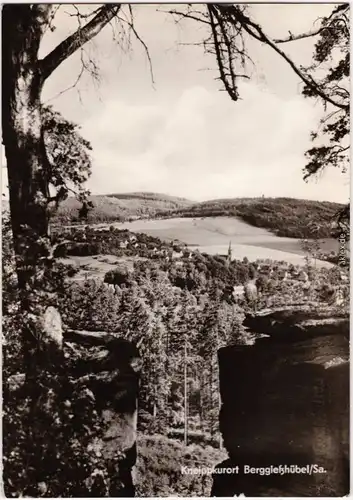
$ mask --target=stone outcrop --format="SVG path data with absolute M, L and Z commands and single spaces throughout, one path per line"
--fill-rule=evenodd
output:
M 95 407 L 102 420 L 104 429 L 103 434 L 99 438 L 92 441 L 92 449 L 101 456 L 110 469 L 108 497 L 131 497 L 135 496 L 134 473 L 134 468 L 136 461 L 137 407 L 139 381 L 141 362 L 137 348 L 134 344 L 126 340 L 101 332 L 84 332 L 70 330 L 66 332 L 65 340 L 91 345 L 104 346 L 104 350 L 95 357 L 79 362 L 76 368 L 77 383 L 84 384 L 91 390 L 95 403 Z
M 343 496 L 349 493 L 349 325 L 347 317 L 330 318 L 328 312 L 296 311 L 287 309 L 247 318 L 246 325 L 255 333 L 264 333 L 266 337 L 258 338 L 253 346 L 232 346 L 219 349 L 220 388 L 221 396 L 220 429 L 230 458 L 218 467 L 234 468 L 235 473 L 214 475 L 212 496 L 235 496 L 243 493 L 247 496 Z M 296 473 L 277 474 L 268 467 L 297 466 Z M 257 474 L 246 473 L 246 466 L 257 468 Z M 302 469 L 309 465 L 307 472 L 298 472 L 298 466 Z
M 47 356 L 48 370 L 37 377 L 38 395 L 30 394 L 34 403 L 28 406 L 32 466 L 24 485 L 27 496 L 55 496 L 54 492 L 60 492 L 59 496 L 86 497 L 131 497 L 135 496 L 134 469 L 136 461 L 137 403 L 141 362 L 138 350 L 134 344 L 124 339 L 101 332 L 62 330 L 55 311 L 49 310 L 45 318 L 47 329 L 51 333 L 43 355 Z M 4 396 L 9 406 L 28 401 L 28 384 L 25 374 L 19 373 L 8 378 L 5 385 Z M 11 484 L 5 483 L 7 496 L 13 496 Z M 55 364 L 50 372 L 50 361 L 60 361 L 61 365 Z M 21 492 L 22 484 L 12 486 Z M 57 349 L 61 357 L 51 355 Z M 67 481 L 67 486 L 63 484 L 62 477 Z M 30 386 L 33 392 L 36 386 Z
M 248 314 L 244 322 L 244 326 L 254 333 L 270 335 L 273 340 L 278 337 L 283 342 L 287 341 L 291 342 L 300 338 L 306 339 L 309 337 L 337 334 L 345 332 L 349 333 L 349 318 L 347 314 L 344 310 L 316 307 L 312 304 L 305 307 L 301 306 L 283 308 L 275 310 L 265 310 L 257 314 Z

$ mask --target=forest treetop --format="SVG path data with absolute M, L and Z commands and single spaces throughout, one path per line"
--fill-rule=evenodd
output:
M 43 85 L 57 68 L 75 53 L 80 54 L 80 76 L 87 69 L 95 78 L 99 73 L 94 59 L 85 55 L 87 43 L 93 40 L 105 27 L 110 26 L 113 37 L 117 36 L 120 41 L 133 34 L 142 45 L 151 63 L 149 48 L 141 38 L 135 25 L 134 8 L 129 4 L 103 4 L 88 12 L 73 4 L 71 13 L 65 13 L 76 20 L 76 30 L 64 37 L 46 54 L 41 53 L 42 40 L 47 31 L 56 31 L 56 16 L 61 6 L 46 4 L 22 4 L 18 5 L 6 5 L 3 10 L 3 35 L 6 41 L 3 57 L 3 73 L 6 77 L 3 82 L 3 136 L 9 180 L 10 208 L 19 285 L 25 297 L 26 309 L 31 309 L 29 295 L 38 284 L 37 267 L 41 267 L 51 253 L 48 229 L 49 215 L 49 205 L 52 198 L 50 190 L 50 164 L 45 137 L 45 117 L 42 95 Z M 169 10 L 170 15 L 176 18 L 191 21 L 207 29 L 201 33 L 201 42 L 206 52 L 212 55 L 218 68 L 219 78 L 231 100 L 239 101 L 239 81 L 249 77 L 246 64 L 252 60 L 247 45 L 248 39 L 265 45 L 277 54 L 280 60 L 284 60 L 304 84 L 304 92 L 308 97 L 322 100 L 326 110 L 321 136 L 328 136 L 328 143 L 315 146 L 308 153 L 310 159 L 305 175 L 311 175 L 330 165 L 346 168 L 345 162 L 348 152 L 348 91 L 343 84 L 349 73 L 348 38 L 348 4 L 335 7 L 330 15 L 322 20 L 315 33 L 290 34 L 281 39 L 273 40 L 253 18 L 247 5 L 231 4 L 199 4 L 183 7 L 183 11 Z M 281 46 L 309 36 L 318 36 L 313 63 L 310 67 L 305 67 L 293 61 Z M 332 56 L 332 63 L 323 76 L 315 72 Z M 66 186 L 56 185 L 57 193 Z M 82 143 L 86 149 L 90 143 Z

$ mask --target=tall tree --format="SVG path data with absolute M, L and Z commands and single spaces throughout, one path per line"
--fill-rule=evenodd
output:
M 44 277 L 50 251 L 50 241 L 48 235 L 48 217 L 50 193 L 47 171 L 50 163 L 45 145 L 45 131 L 43 127 L 44 112 L 41 103 L 41 94 L 44 83 L 63 62 L 93 38 L 111 21 L 119 18 L 121 4 L 112 4 L 99 6 L 87 14 L 82 14 L 79 8 L 75 7 L 79 27 L 41 60 L 38 55 L 43 37 L 47 29 L 53 29 L 56 10 L 55 5 L 43 4 L 30 4 L 8 5 L 3 6 L 3 56 L 2 60 L 3 88 L 3 140 L 7 161 L 11 215 L 18 278 L 23 310 L 32 314 L 38 320 L 47 306 L 44 300 L 34 300 L 35 293 Z M 348 110 L 348 95 L 337 82 L 341 75 L 346 75 L 350 63 L 346 46 L 347 36 L 347 6 L 337 8 L 315 33 L 292 35 L 281 40 L 274 40 L 250 17 L 248 6 L 233 4 L 208 4 L 195 7 L 191 5 L 182 13 L 172 10 L 173 14 L 187 18 L 207 26 L 210 33 L 204 44 L 206 50 L 214 55 L 222 84 L 234 102 L 239 99 L 238 80 L 248 76 L 242 69 L 249 57 L 245 42 L 249 37 L 270 47 L 287 62 L 304 84 L 306 94 L 320 98 L 335 111 L 335 132 L 327 125 L 327 133 L 333 133 L 335 140 L 346 134 Z M 345 54 L 341 63 L 330 71 L 322 81 L 315 79 L 313 73 L 295 64 L 281 47 L 282 43 L 320 34 L 321 38 L 317 45 L 316 58 L 319 63 L 327 59 L 334 47 L 340 46 Z M 29 344 L 33 344 L 33 336 L 29 331 L 40 327 L 27 325 L 24 330 Z M 135 32 L 131 18 L 124 22 Z M 340 112 L 344 118 L 337 119 Z
M 42 130 L 47 160 L 45 171 L 47 177 L 48 187 L 50 194 L 48 203 L 54 202 L 52 206 L 54 210 L 58 208 L 59 203 L 67 198 L 69 194 L 75 195 L 84 205 L 89 207 L 90 203 L 87 199 L 89 192 L 85 187 L 85 183 L 91 175 L 92 171 L 92 164 L 90 154 L 92 150 L 91 144 L 80 135 L 80 127 L 76 124 L 66 119 L 59 113 L 50 106 L 42 106 Z
M 334 8 L 331 15 L 322 19 L 314 51 L 312 64 L 304 70 L 310 77 L 315 77 L 318 87 L 336 104 L 325 106 L 325 115 L 320 121 L 319 130 L 312 133 L 312 139 L 315 144 L 307 153 L 308 162 L 304 169 L 304 177 L 307 178 L 321 171 L 329 165 L 339 168 L 346 173 L 349 163 L 349 142 L 350 120 L 349 112 L 350 90 L 350 44 L 349 21 L 349 4 L 341 4 Z M 317 98 L 318 94 L 313 87 L 306 84 L 302 93 L 308 98 Z
M 49 29 L 53 29 L 57 7 L 51 4 L 8 4 L 3 7 L 2 25 L 3 41 L 2 66 L 3 83 L 2 118 L 3 139 L 8 171 L 11 218 L 18 284 L 23 317 L 23 338 L 26 356 L 27 383 L 31 384 L 29 394 L 36 394 L 35 403 L 40 403 L 41 387 L 36 382 L 44 364 L 48 365 L 48 358 L 38 354 L 38 346 L 50 342 L 59 352 L 62 340 L 60 315 L 57 311 L 51 319 L 47 313 L 51 305 L 56 303 L 55 284 L 51 284 L 52 247 L 48 229 L 51 204 L 54 196 L 57 201 L 66 195 L 70 186 L 59 172 L 57 177 L 53 176 L 53 162 L 61 163 L 65 157 L 66 167 L 70 164 L 70 140 L 62 150 L 52 143 L 58 156 L 54 158 L 50 153 L 50 129 L 60 137 L 63 125 L 69 130 L 53 112 L 42 106 L 41 97 L 43 86 L 57 68 L 66 60 L 96 36 L 106 25 L 119 17 L 121 4 L 113 4 L 98 6 L 88 13 L 83 14 L 78 7 L 74 6 L 78 23 L 78 29 L 55 47 L 48 55 L 41 59 L 38 55 L 45 32 Z M 248 57 L 244 43 L 245 35 L 269 46 L 290 65 L 306 86 L 307 94 L 311 93 L 342 113 L 348 114 L 347 98 L 326 89 L 337 77 L 327 76 L 326 81 L 318 82 L 308 71 L 297 67 L 280 47 L 281 41 L 274 41 L 249 17 L 246 7 L 232 4 L 210 4 L 202 6 L 202 15 L 192 15 L 188 9 L 187 17 L 207 25 L 210 37 L 204 45 L 215 57 L 223 86 L 234 101 L 238 99 L 238 80 L 244 76 L 241 66 Z M 149 336 L 150 348 L 155 355 L 157 369 L 149 373 L 157 389 L 163 383 L 162 368 L 167 362 L 161 354 L 161 346 L 164 342 L 164 330 L 159 320 L 151 326 L 149 311 L 144 302 L 135 305 L 139 314 L 127 325 L 133 335 L 136 328 L 143 330 L 147 324 L 149 331 L 158 334 Z M 191 349 L 187 343 L 190 339 L 190 332 L 182 338 L 181 344 L 188 349 L 182 366 L 190 370 Z M 208 346 L 213 349 L 219 344 L 219 331 L 213 323 Z M 347 125 L 347 119 L 336 123 L 335 139 L 339 140 Z M 185 370 L 185 427 L 187 423 L 188 370 Z M 211 358 L 209 383 L 211 391 L 210 400 L 214 399 L 213 363 Z M 53 386 L 59 392 L 66 374 L 62 371 Z M 53 356 L 50 360 L 53 370 L 59 369 L 62 358 Z M 185 280 L 186 286 L 191 289 L 195 284 L 190 271 Z M 51 378 L 46 385 L 46 395 L 52 394 Z M 81 155 L 83 171 L 87 165 L 87 156 Z M 33 435 L 38 438 L 42 429 L 39 425 Z M 31 412 L 29 420 L 29 425 L 37 423 Z M 87 152 L 87 143 L 81 142 L 82 150 Z M 83 178 L 79 176 L 76 180 L 79 185 Z M 134 31 L 133 24 L 127 20 L 128 25 Z M 341 43 L 337 36 L 334 43 Z M 339 76 L 340 67 L 335 74 Z
M 37 54 L 45 32 L 51 25 L 55 11 L 54 4 L 9 4 L 3 7 L 2 23 L 3 43 L 2 66 L 3 81 L 2 96 L 2 118 L 3 140 L 7 162 L 11 218 L 18 282 L 24 319 L 24 338 L 30 358 L 37 346 L 36 339 L 48 336 L 43 331 L 41 318 L 50 303 L 50 296 L 44 293 L 38 301 L 38 290 L 45 290 L 44 282 L 50 262 L 49 257 L 51 253 L 48 229 L 50 194 L 48 174 L 48 164 L 50 165 L 45 145 L 44 113 L 41 103 L 41 94 L 44 83 L 60 64 L 91 39 L 119 12 L 120 4 L 111 4 L 100 7 L 86 24 L 63 41 L 41 60 Z M 32 365 L 29 360 L 28 368 Z
M 60 314 L 55 307 L 57 298 L 57 283 L 53 274 L 52 244 L 49 235 L 49 216 L 53 193 L 50 189 L 50 170 L 52 166 L 46 146 L 45 116 L 46 112 L 41 103 L 41 95 L 44 83 L 58 66 L 98 33 L 119 11 L 121 5 L 111 4 L 98 8 L 85 25 L 67 38 L 41 60 L 38 55 L 45 31 L 51 27 L 56 7 L 51 4 L 8 4 L 2 8 L 2 128 L 8 175 L 10 211 L 19 295 L 22 315 L 21 319 L 25 377 L 25 392 L 29 409 L 26 415 L 24 452 L 27 456 L 28 480 L 31 487 L 36 477 L 43 476 L 43 464 L 39 458 L 42 453 L 45 461 L 46 451 L 35 449 L 40 446 L 46 407 L 53 393 L 57 398 L 57 410 L 61 412 L 63 408 L 59 403 L 67 381 L 62 350 L 62 327 Z M 55 431 L 52 424 L 46 423 L 49 429 Z M 54 192 L 56 197 L 60 192 L 60 188 Z

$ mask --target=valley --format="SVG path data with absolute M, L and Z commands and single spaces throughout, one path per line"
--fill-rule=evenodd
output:
M 231 244 L 233 258 L 241 260 L 245 257 L 252 261 L 259 259 L 269 259 L 279 261 L 285 261 L 294 265 L 305 265 L 305 254 L 301 247 L 301 241 L 296 238 L 280 237 L 263 228 L 252 226 L 235 217 L 221 217 L 203 217 L 188 218 L 142 219 L 124 223 L 114 222 L 110 225 L 104 224 L 95 225 L 95 229 L 107 229 L 111 226 L 120 230 L 128 230 L 135 233 L 143 233 L 158 238 L 163 241 L 169 242 L 184 243 L 192 250 L 198 250 L 202 253 L 207 253 L 211 255 L 227 255 L 229 244 Z M 337 240 L 326 238 L 321 241 L 321 249 L 326 252 L 337 251 L 338 247 Z M 332 267 L 331 263 L 317 260 L 317 265 L 323 267 Z

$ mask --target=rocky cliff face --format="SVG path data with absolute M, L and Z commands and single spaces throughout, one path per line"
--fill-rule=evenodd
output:
M 219 350 L 220 386 L 222 404 L 220 416 L 220 427 L 229 458 L 221 467 L 229 467 L 235 469 L 237 473 L 214 475 L 213 496 L 232 496 L 243 493 L 248 496 L 341 496 L 348 493 L 349 431 L 349 319 L 341 314 L 331 318 L 328 311 L 296 310 L 292 308 L 269 312 L 246 318 L 246 325 L 252 332 L 266 334 L 266 337 L 258 338 L 253 346 L 238 346 L 226 347 Z M 274 467 L 293 465 L 296 472 L 276 473 Z M 258 472 L 249 473 L 251 467 Z
M 290 342 L 313 337 L 328 335 L 340 334 L 346 332 L 349 336 L 349 316 L 344 310 L 335 308 L 333 309 L 329 308 L 315 307 L 313 304 L 305 307 L 301 306 L 284 308 L 272 310 L 266 310 L 257 314 L 247 315 L 243 325 L 254 333 L 270 335 L 273 340 L 277 339 L 282 342 Z
M 55 341 L 55 349 L 45 351 L 43 355 L 50 356 L 50 361 L 58 361 L 50 371 L 51 364 L 47 362 L 48 370 L 39 374 L 36 380 L 40 392 L 33 405 L 28 398 L 25 375 L 20 373 L 12 376 L 4 384 L 4 399 L 9 409 L 22 405 L 25 417 L 7 423 L 5 443 L 6 457 L 18 455 L 17 462 L 5 461 L 4 478 L 6 495 L 10 497 L 20 496 L 75 497 L 133 497 L 135 493 L 134 474 L 136 454 L 137 401 L 141 359 L 134 343 L 100 332 L 62 331 L 51 324 L 51 334 Z M 26 469 L 14 480 L 13 463 L 26 464 Z M 16 424 L 19 443 L 9 440 Z
M 66 338 L 89 345 L 104 345 L 105 349 L 99 351 L 95 358 L 89 358 L 78 363 L 72 373 L 78 385 L 82 384 L 91 392 L 95 411 L 99 419 L 100 429 L 96 434 L 92 433 L 92 437 L 88 452 L 93 452 L 98 456 L 107 474 L 106 481 L 106 495 L 112 497 L 131 497 L 135 496 L 134 473 L 134 468 L 136 461 L 137 408 L 140 369 L 140 360 L 138 351 L 134 344 L 126 340 L 112 336 L 85 332 L 70 331 L 66 333 Z M 89 484 L 89 489 L 94 492 L 94 488 Z M 100 489 L 96 490 L 101 494 Z

